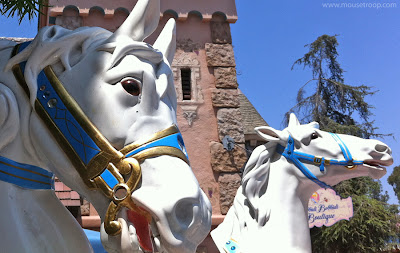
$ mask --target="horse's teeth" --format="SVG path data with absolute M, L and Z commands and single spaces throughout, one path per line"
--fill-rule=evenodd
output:
M 136 231 L 135 227 L 131 224 L 129 224 L 129 231 L 130 235 L 135 235 L 136 237 Z
M 159 238 L 160 237 L 154 237 L 153 239 L 157 250 L 161 252 L 161 244 Z
M 374 169 L 379 170 L 384 170 L 384 168 L 379 165 L 372 165 L 364 163 L 363 166 Z
M 159 237 L 160 235 L 160 234 L 157 227 L 156 223 L 155 223 L 153 219 L 151 223 L 150 222 L 151 231 L 154 237 Z
M 142 248 L 139 246 L 138 238 L 136 232 L 136 230 L 132 223 L 128 223 L 129 225 L 128 229 L 129 233 L 130 241 L 132 248 L 133 252 L 144 252 L 140 249 Z

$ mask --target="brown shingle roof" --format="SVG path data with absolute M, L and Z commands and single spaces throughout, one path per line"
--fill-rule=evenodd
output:
M 240 108 L 239 108 L 242 115 L 244 127 L 244 133 L 247 134 L 255 134 L 254 128 L 260 126 L 268 126 L 267 122 L 266 122 L 254 107 L 248 99 L 243 93 L 239 92 Z

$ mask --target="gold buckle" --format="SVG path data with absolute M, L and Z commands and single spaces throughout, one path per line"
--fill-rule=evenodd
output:
M 323 164 L 322 163 L 323 157 L 317 156 L 315 156 L 313 160 L 314 164 L 319 165 Z M 330 160 L 328 159 L 324 159 L 324 165 L 330 165 Z
M 321 165 L 322 161 L 322 157 L 316 156 L 314 158 L 314 163 L 317 165 Z
M 348 165 L 345 166 L 347 169 L 352 170 L 356 168 L 358 166 L 354 164 L 353 161 L 353 160 L 349 161 L 348 160 Z
M 132 158 L 126 158 L 119 164 L 127 163 L 131 169 L 129 179 L 125 182 L 124 178 L 121 173 L 118 167 L 111 163 L 109 165 L 107 168 L 118 180 L 118 184 L 112 189 L 108 186 L 104 180 L 99 176 L 94 179 L 97 185 L 107 197 L 111 200 L 105 216 L 104 225 L 105 230 L 107 234 L 112 235 L 116 235 L 120 234 L 121 230 L 121 224 L 117 220 L 117 215 L 121 208 L 125 207 L 132 210 L 136 210 L 138 209 L 130 197 L 133 191 L 136 187 L 141 177 L 141 168 L 139 163 L 136 159 Z

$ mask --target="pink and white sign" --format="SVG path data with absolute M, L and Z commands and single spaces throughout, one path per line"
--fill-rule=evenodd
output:
M 341 199 L 334 190 L 330 189 L 323 189 L 321 188 L 314 193 L 310 199 L 308 206 L 309 228 L 315 227 L 327 226 L 331 226 L 338 221 L 343 219 L 348 220 L 353 216 L 353 206 L 351 196 L 345 199 Z

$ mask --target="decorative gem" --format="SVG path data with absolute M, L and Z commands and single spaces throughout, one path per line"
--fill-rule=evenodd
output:
M 57 99 L 53 98 L 49 100 L 47 104 L 47 105 L 49 108 L 53 108 L 56 107 L 57 103 Z
M 43 95 L 43 99 L 44 97 L 45 99 L 49 97 L 51 95 L 50 91 L 45 91 Z

